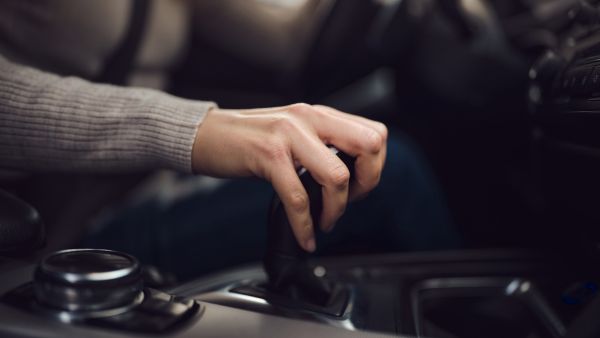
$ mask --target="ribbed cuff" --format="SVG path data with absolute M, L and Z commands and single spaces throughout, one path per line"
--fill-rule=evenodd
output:
M 151 112 L 145 118 L 150 127 L 141 129 L 142 139 L 146 139 L 154 137 L 155 142 L 153 151 L 148 153 L 149 156 L 155 155 L 159 155 L 159 166 L 183 172 L 192 173 L 192 151 L 197 131 L 207 112 L 211 109 L 216 107 L 215 102 L 195 101 L 180 98 L 164 94 L 158 97 L 156 105 L 151 108 Z M 136 149 L 134 153 L 138 151 L 142 154 L 148 147 L 143 147 L 140 149 Z M 161 137 L 156 137 L 158 133 Z M 158 149 L 158 154 L 154 152 Z
M 74 77 L 61 77 L 24 66 L 12 63 L 0 56 L 0 167 L 30 171 L 113 172 L 148 170 L 169 168 L 188 173 L 192 172 L 191 157 L 197 129 L 209 109 L 216 107 L 215 103 L 182 99 L 156 90 L 140 88 L 129 88 L 91 83 Z

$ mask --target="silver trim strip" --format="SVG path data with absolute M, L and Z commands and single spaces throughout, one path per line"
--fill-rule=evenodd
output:
M 126 276 L 132 273 L 139 268 L 139 263 L 133 256 L 123 253 L 111 250 L 101 249 L 91 249 L 68 249 L 55 252 L 43 258 L 42 262 L 40 264 L 41 271 L 45 273 L 66 281 L 70 283 L 108 281 L 118 279 Z M 62 254 L 75 253 L 77 252 L 92 252 L 109 254 L 126 258 L 131 262 L 131 266 L 124 268 L 111 271 L 103 272 L 75 273 L 59 271 L 49 268 L 44 263 L 51 258 Z

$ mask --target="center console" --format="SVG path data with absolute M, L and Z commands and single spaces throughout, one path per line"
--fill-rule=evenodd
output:
M 326 258 L 309 257 L 298 246 L 281 203 L 275 195 L 270 210 L 267 252 L 264 265 L 241 268 L 193 281 L 172 289 L 159 290 L 148 286 L 137 258 L 125 253 L 98 249 L 71 249 L 51 253 L 32 265 L 4 258 L 0 263 L 0 336 L 17 337 L 191 337 L 375 337 L 408 336 L 450 338 L 459 337 L 511 337 L 516 338 L 547 337 L 592 338 L 600 331 L 597 319 L 600 301 L 596 295 L 600 286 L 600 272 L 594 257 L 573 252 L 479 251 L 395 254 L 391 255 Z M 19 212 L 0 213 L 0 229 L 31 229 L 24 232 L 9 232 L 4 241 L 19 244 L 5 247 L 7 255 L 34 249 L 39 243 L 36 229 L 43 229 L 43 224 L 34 209 L 15 198 L 3 196 L 8 202 L 0 204 L 14 206 Z M 319 219 L 322 201 L 321 188 L 306 170 L 298 174 L 308 193 L 314 221 Z M 352 169 L 352 158 L 338 152 L 344 163 Z
M 171 331 L 181 323 L 202 314 L 202 306 L 192 299 L 183 299 L 155 289 L 144 288 L 140 265 L 135 258 L 126 254 L 107 250 L 85 249 L 74 249 L 56 252 L 44 258 L 36 268 L 33 281 L 22 285 L 6 294 L 3 299 L 5 303 L 24 311 L 65 323 L 69 323 L 134 332 L 161 333 Z
M 200 337 L 374 337 L 406 336 L 452 338 L 457 337 L 551 337 L 592 338 L 600 331 L 598 321 L 600 276 L 597 259 L 570 251 L 466 251 L 394 254 L 388 255 L 323 258 L 308 257 L 299 251 L 280 206 L 275 198 L 271 211 L 269 250 L 264 265 L 247 266 L 192 281 L 174 288 L 160 290 L 150 287 L 136 258 L 125 253 L 96 249 L 71 249 L 48 254 L 35 265 L 7 259 L 0 261 L 0 336 L 17 337 Z M 310 194 L 314 191 L 310 177 L 301 177 Z M 41 228 L 39 219 L 35 217 L 28 223 Z M 0 226 L 11 223 L 14 218 L 0 219 Z
M 268 246 L 264 266 L 268 279 L 259 268 L 251 273 L 238 272 L 235 279 L 227 282 L 225 294 L 259 307 L 254 308 L 239 304 L 235 306 L 202 298 L 203 293 L 188 294 L 177 290 L 159 290 L 146 286 L 142 269 L 136 258 L 125 253 L 98 249 L 72 249 L 55 252 L 44 257 L 36 265 L 0 270 L 3 278 L 0 282 L 0 336 L 31 337 L 51 337 L 56 334 L 61 337 L 107 337 L 137 335 L 187 337 L 243 336 L 256 337 L 287 335 L 302 337 L 316 336 L 321 337 L 378 337 L 384 334 L 359 332 L 352 326 L 353 294 L 351 286 L 318 273 L 308 264 L 307 257 L 296 241 L 281 201 L 275 196 L 270 208 Z M 16 216 L 11 213 L 0 213 L 0 230 L 20 228 L 43 228 L 40 218 L 28 218 L 23 215 L 36 214 L 31 206 L 11 197 L 10 202 L 18 205 L 23 212 Z M 322 202 L 321 188 L 305 169 L 298 173 L 309 195 L 313 220 L 319 219 Z M 33 249 L 38 241 L 22 240 L 33 236 L 6 236 L 8 242 L 18 241 L 20 250 Z M 333 150 L 350 169 L 352 158 Z M 198 287 L 207 288 L 206 282 L 199 281 L 192 283 Z M 0 198 L 0 206 L 5 205 Z
M 228 336 L 355 337 L 413 336 L 424 337 L 567 337 L 573 326 L 594 302 L 600 283 L 600 275 L 594 267 L 598 262 L 556 253 L 517 251 L 472 251 L 383 255 L 308 260 L 307 265 L 315 275 L 337 285 L 349 293 L 325 307 L 289 301 L 285 296 L 267 292 L 268 279 L 261 265 L 243 267 L 189 282 L 172 289 L 160 290 L 144 287 L 135 258 L 124 254 L 110 251 L 81 249 L 58 252 L 48 256 L 36 266 L 25 266 L 4 261 L 0 286 L 0 336 L 21 337 L 108 337 L 135 336 L 203 337 Z
M 563 254 L 520 251 L 465 251 L 457 252 L 422 253 L 312 260 L 311 265 L 316 273 L 348 286 L 352 295 L 345 311 L 336 315 L 327 315 L 306 309 L 301 310 L 272 303 L 259 295 L 242 294 L 239 290 L 265 279 L 259 267 L 237 270 L 186 284 L 174 290 L 178 293 L 211 303 L 268 314 L 322 323 L 345 330 L 373 331 L 401 335 L 430 337 L 564 337 L 572 323 L 591 302 L 598 289 L 600 274 L 594 274 L 590 268 L 594 262 L 566 258 Z

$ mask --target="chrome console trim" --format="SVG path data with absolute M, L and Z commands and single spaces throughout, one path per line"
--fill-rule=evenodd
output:
M 279 306 L 271 304 L 266 300 L 262 298 L 232 292 L 231 290 L 242 285 L 247 285 L 248 281 L 240 283 L 234 283 L 213 291 L 192 296 L 192 298 L 205 302 L 256 312 L 289 318 L 302 319 L 321 323 L 351 331 L 357 331 L 356 327 L 352 322 L 353 305 L 355 299 L 354 292 L 350 291 L 350 298 L 344 312 L 340 317 L 330 316 L 322 314 Z
M 86 311 L 72 311 L 56 310 L 43 306 L 32 300 L 31 309 L 38 313 L 58 320 L 64 323 L 71 323 L 86 319 L 107 317 L 114 316 L 127 312 L 141 304 L 145 300 L 144 292 L 139 292 L 133 302 L 124 306 L 104 310 Z
M 101 249 L 68 249 L 54 252 L 43 258 L 39 267 L 42 272 L 69 283 L 95 282 L 110 281 L 128 276 L 136 272 L 140 267 L 137 259 L 131 255 L 111 250 Z M 62 271 L 44 263 L 56 256 L 72 253 L 87 253 L 85 252 L 97 253 L 101 253 L 120 256 L 129 260 L 131 264 L 130 266 L 110 271 L 98 272 L 79 272 L 77 273 Z

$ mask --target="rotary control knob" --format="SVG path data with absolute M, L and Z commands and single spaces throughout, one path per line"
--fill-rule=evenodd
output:
M 136 258 L 126 254 L 110 250 L 88 249 L 73 249 L 55 252 L 47 256 L 39 263 L 34 276 L 34 292 L 37 302 L 44 306 L 63 311 L 80 312 L 87 312 L 102 311 L 129 307 L 140 302 L 143 297 L 143 285 L 140 265 Z

